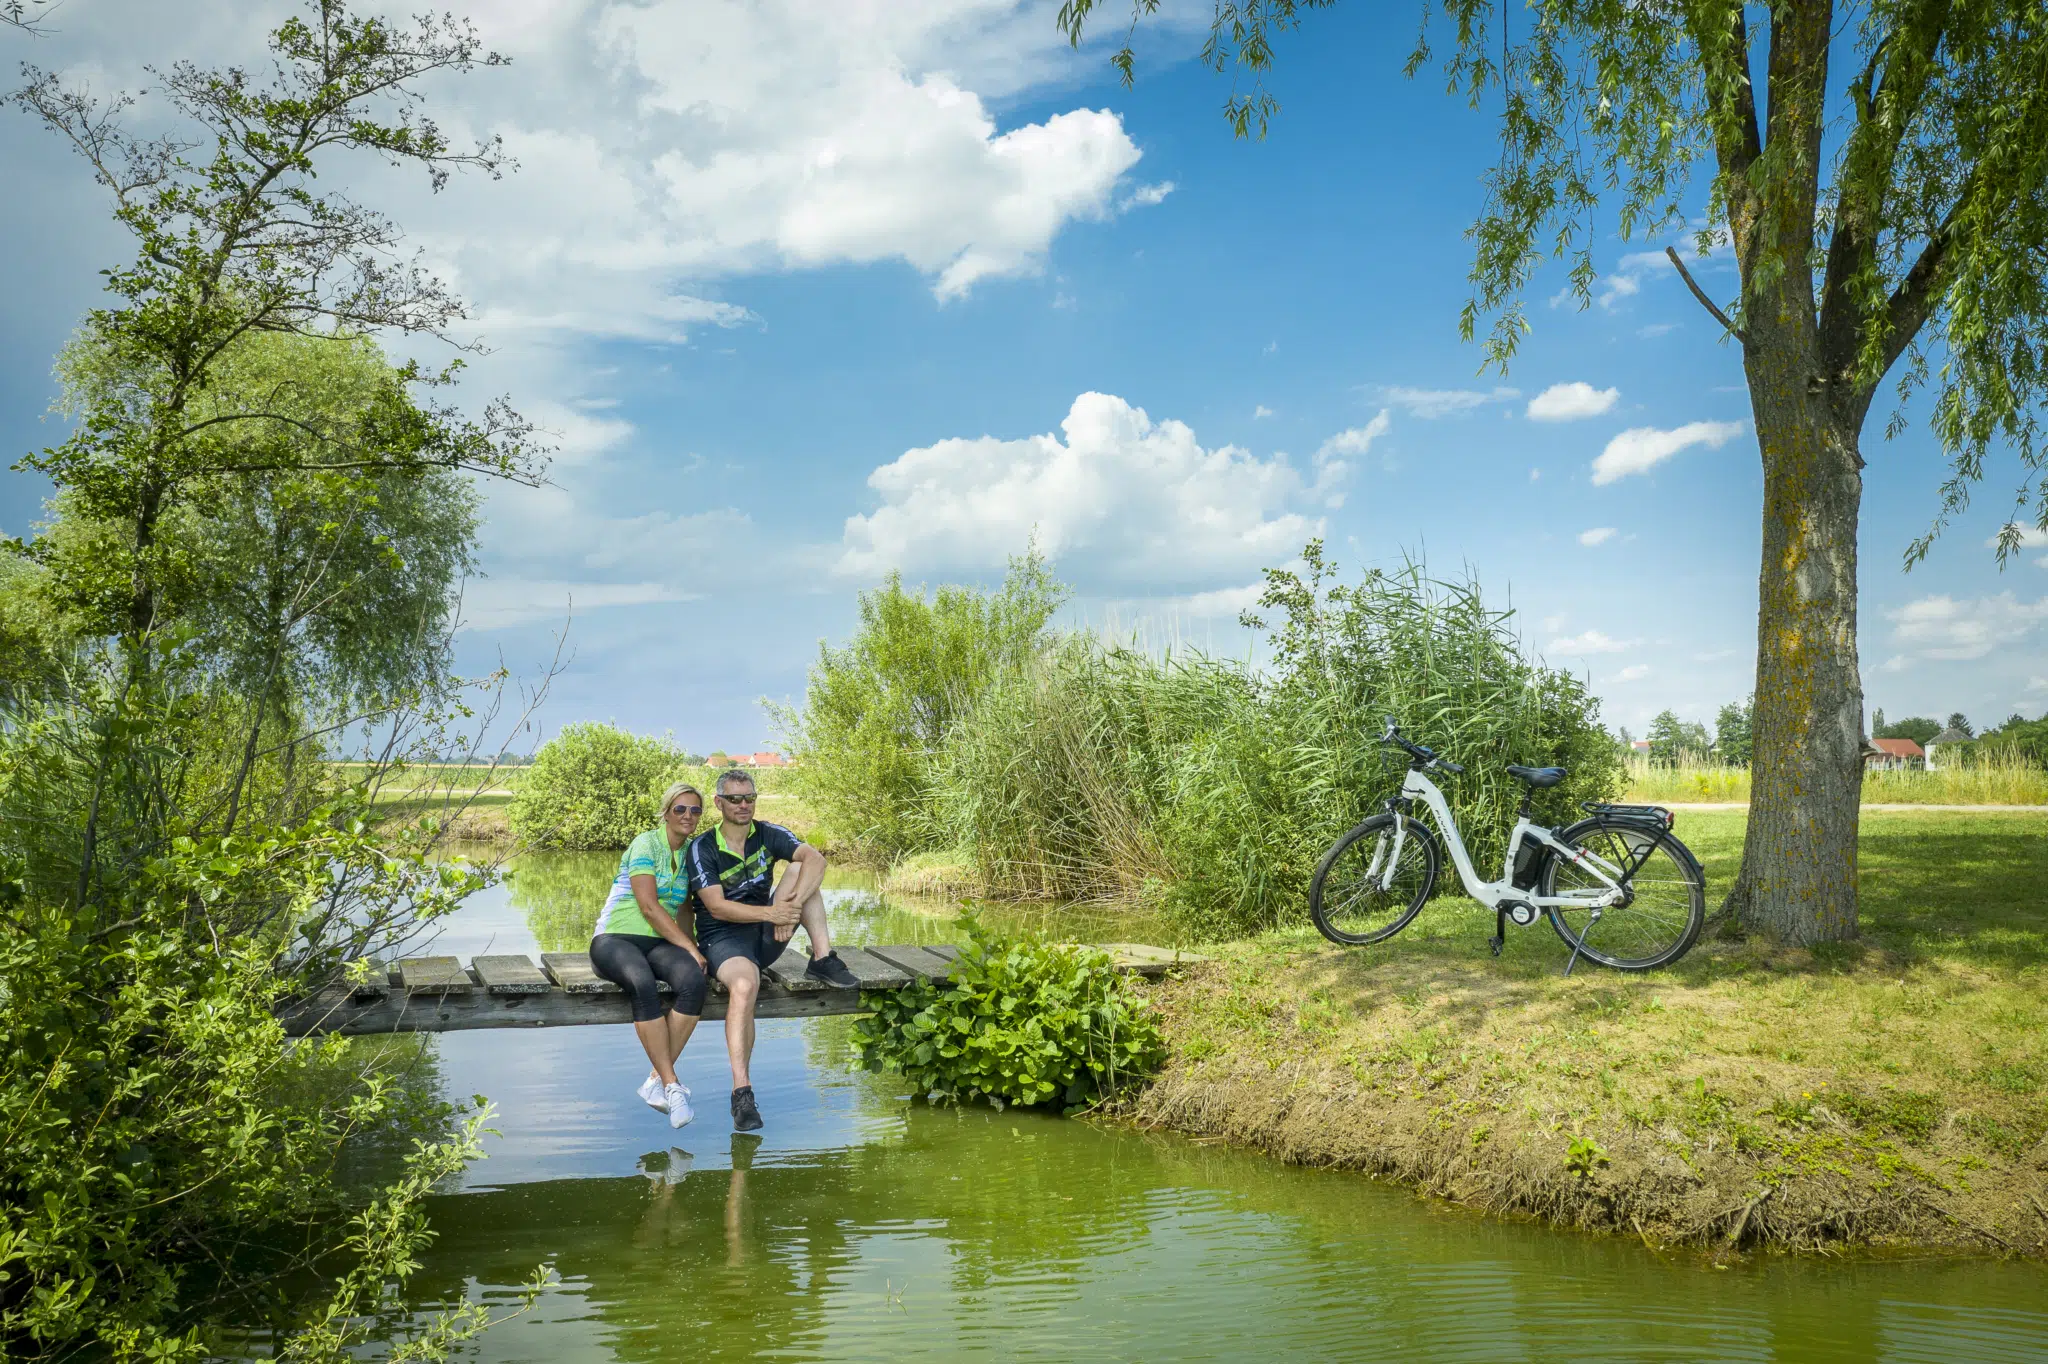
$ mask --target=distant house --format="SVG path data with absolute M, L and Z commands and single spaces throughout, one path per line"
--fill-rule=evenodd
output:
M 1649 753 L 1652 747 L 1652 741 L 1645 739 L 1631 741 L 1631 748 L 1633 752 L 1645 754 Z
M 1945 729 L 1928 741 L 1925 747 L 1925 764 L 1928 770 L 1937 770 L 1937 751 L 1947 746 L 1968 743 L 1972 736 L 1956 728 L 1951 727 Z M 1951 764 L 1956 760 L 1950 758 Z
M 739 767 L 770 768 L 788 767 L 792 765 L 788 759 L 779 753 L 771 751 L 722 755 L 724 765 Z
M 1900 770 L 1918 767 L 1924 763 L 1926 756 L 1920 745 L 1910 739 L 1898 738 L 1878 738 L 1870 741 L 1870 747 L 1864 750 L 1866 770 Z

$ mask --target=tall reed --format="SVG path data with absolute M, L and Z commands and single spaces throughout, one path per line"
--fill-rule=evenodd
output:
M 2048 772 L 2017 752 L 1996 750 L 1971 754 L 1931 771 L 1923 769 L 1867 769 L 1861 786 L 1864 804 L 1995 804 L 2048 805 Z M 1625 763 L 1628 799 L 1641 801 L 1746 803 L 1750 798 L 1750 772 L 1745 768 L 1715 764 L 1689 755 L 1674 765 L 1657 765 L 1641 754 L 1631 754 Z

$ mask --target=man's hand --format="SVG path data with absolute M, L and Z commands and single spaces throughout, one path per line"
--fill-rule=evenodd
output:
M 791 928 L 799 922 L 801 914 L 801 905 L 793 900 L 777 898 L 766 907 L 769 922 L 780 928 Z M 788 937 L 785 932 L 782 937 Z
M 772 936 L 776 942 L 787 942 L 792 938 L 794 930 L 794 924 L 777 924 L 772 927 Z

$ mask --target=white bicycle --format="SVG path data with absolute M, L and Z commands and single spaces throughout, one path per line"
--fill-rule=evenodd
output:
M 1409 924 L 1432 895 L 1446 846 L 1469 897 L 1497 911 L 1493 953 L 1501 953 L 1508 922 L 1526 927 L 1545 915 L 1572 952 L 1566 975 L 1581 956 L 1618 970 L 1641 971 L 1669 965 L 1695 944 L 1705 919 L 1704 874 L 1695 856 L 1671 833 L 1675 817 L 1662 807 L 1586 803 L 1588 818 L 1556 832 L 1530 821 L 1532 792 L 1557 786 L 1569 775 L 1566 769 L 1509 766 L 1506 771 L 1527 785 L 1508 844 L 1501 880 L 1488 882 L 1479 878 L 1443 794 L 1429 778 L 1429 772 L 1462 773 L 1465 768 L 1403 738 L 1391 718 L 1381 742 L 1402 748 L 1411 760 L 1400 792 L 1385 808 L 1345 834 L 1324 856 L 1310 884 L 1310 910 L 1318 931 L 1335 943 L 1358 946 L 1385 940 Z M 1444 841 L 1409 813 L 1419 800 L 1434 817 Z

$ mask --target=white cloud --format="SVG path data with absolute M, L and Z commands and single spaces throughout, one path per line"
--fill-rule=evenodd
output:
M 2026 689 L 2029 693 L 2036 692 L 2048 692 L 2048 676 L 2041 676 L 2037 675 L 2029 678 L 2026 684 Z
M 1238 583 L 1259 568 L 1290 560 L 1324 523 L 1291 508 L 1317 493 L 1281 455 L 1262 460 L 1239 447 L 1204 448 L 1187 425 L 1174 420 L 1155 421 L 1117 396 L 1090 392 L 1075 398 L 1061 431 L 1009 441 L 992 436 L 948 440 L 910 451 L 874 471 L 867 480 L 883 504 L 871 513 L 847 518 L 836 570 L 868 579 L 895 567 L 912 572 L 996 571 L 1032 538 L 1077 581 L 1098 590 L 1200 590 L 1202 583 Z
M 1700 443 L 1717 449 L 1744 431 L 1745 425 L 1739 422 L 1697 421 L 1669 430 L 1650 427 L 1631 428 L 1616 435 L 1594 461 L 1592 483 L 1603 486 L 1631 474 L 1644 472 L 1689 447 Z
M 1625 667 L 1617 676 L 1617 680 L 1625 683 L 1639 680 L 1649 675 L 1651 671 L 1650 666 L 1638 664 Z
M 1679 328 L 1681 324 L 1672 322 L 1645 325 L 1637 330 L 1637 336 L 1642 339 L 1654 339 L 1665 335 Z
M 618 606 L 694 600 L 699 594 L 686 592 L 672 584 L 652 581 L 620 583 L 488 578 L 470 583 L 463 597 L 462 630 L 489 630 L 544 620 L 568 621 L 589 611 Z
M 2010 590 L 1991 597 L 1959 601 L 1945 594 L 1923 598 L 1884 613 L 1893 623 L 1892 641 L 1902 649 L 1900 669 L 1913 659 L 1966 661 L 1983 658 L 1997 649 L 2023 640 L 2048 619 L 2048 595 L 2031 603 L 2019 600 Z
M 1598 391 L 1583 381 L 1554 384 L 1530 400 L 1524 413 L 1531 421 L 1562 422 L 1584 419 L 1604 414 L 1614 407 L 1619 397 L 1619 389 L 1612 387 Z
M 1177 603 L 1178 609 L 1193 617 L 1235 620 L 1240 613 L 1256 606 L 1265 589 L 1263 581 L 1249 584 L 1194 594 Z
M 1605 543 L 1617 534 L 1617 529 L 1612 527 L 1601 527 L 1586 530 L 1577 537 L 1581 546 L 1594 547 Z
M 1590 629 L 1578 635 L 1552 639 L 1549 645 L 1549 652 L 1557 654 L 1591 655 L 1623 652 L 1633 647 L 1635 641 L 1618 641 L 1595 629 Z
M 1319 463 L 1334 456 L 1367 454 L 1373 443 L 1389 429 L 1391 424 L 1390 413 L 1383 409 L 1363 427 L 1349 428 L 1328 438 L 1319 449 L 1316 457 Z
M 1256 420 L 1270 417 L 1274 415 L 1274 410 L 1261 404 L 1256 406 L 1253 415 L 1253 419 Z
M 1176 188 L 1175 182 L 1169 180 L 1153 184 L 1140 186 L 1120 200 L 1119 209 L 1126 210 L 1136 207 L 1154 206 L 1164 201 Z
M 1529 481 L 1534 482 L 1539 481 L 1541 476 L 1541 472 L 1540 468 L 1531 468 L 1529 472 Z
M 1508 401 L 1521 396 L 1518 389 L 1501 386 L 1487 392 L 1468 390 L 1435 390 L 1395 386 L 1382 389 L 1384 400 L 1422 419 L 1433 419 L 1466 412 L 1486 405 Z

